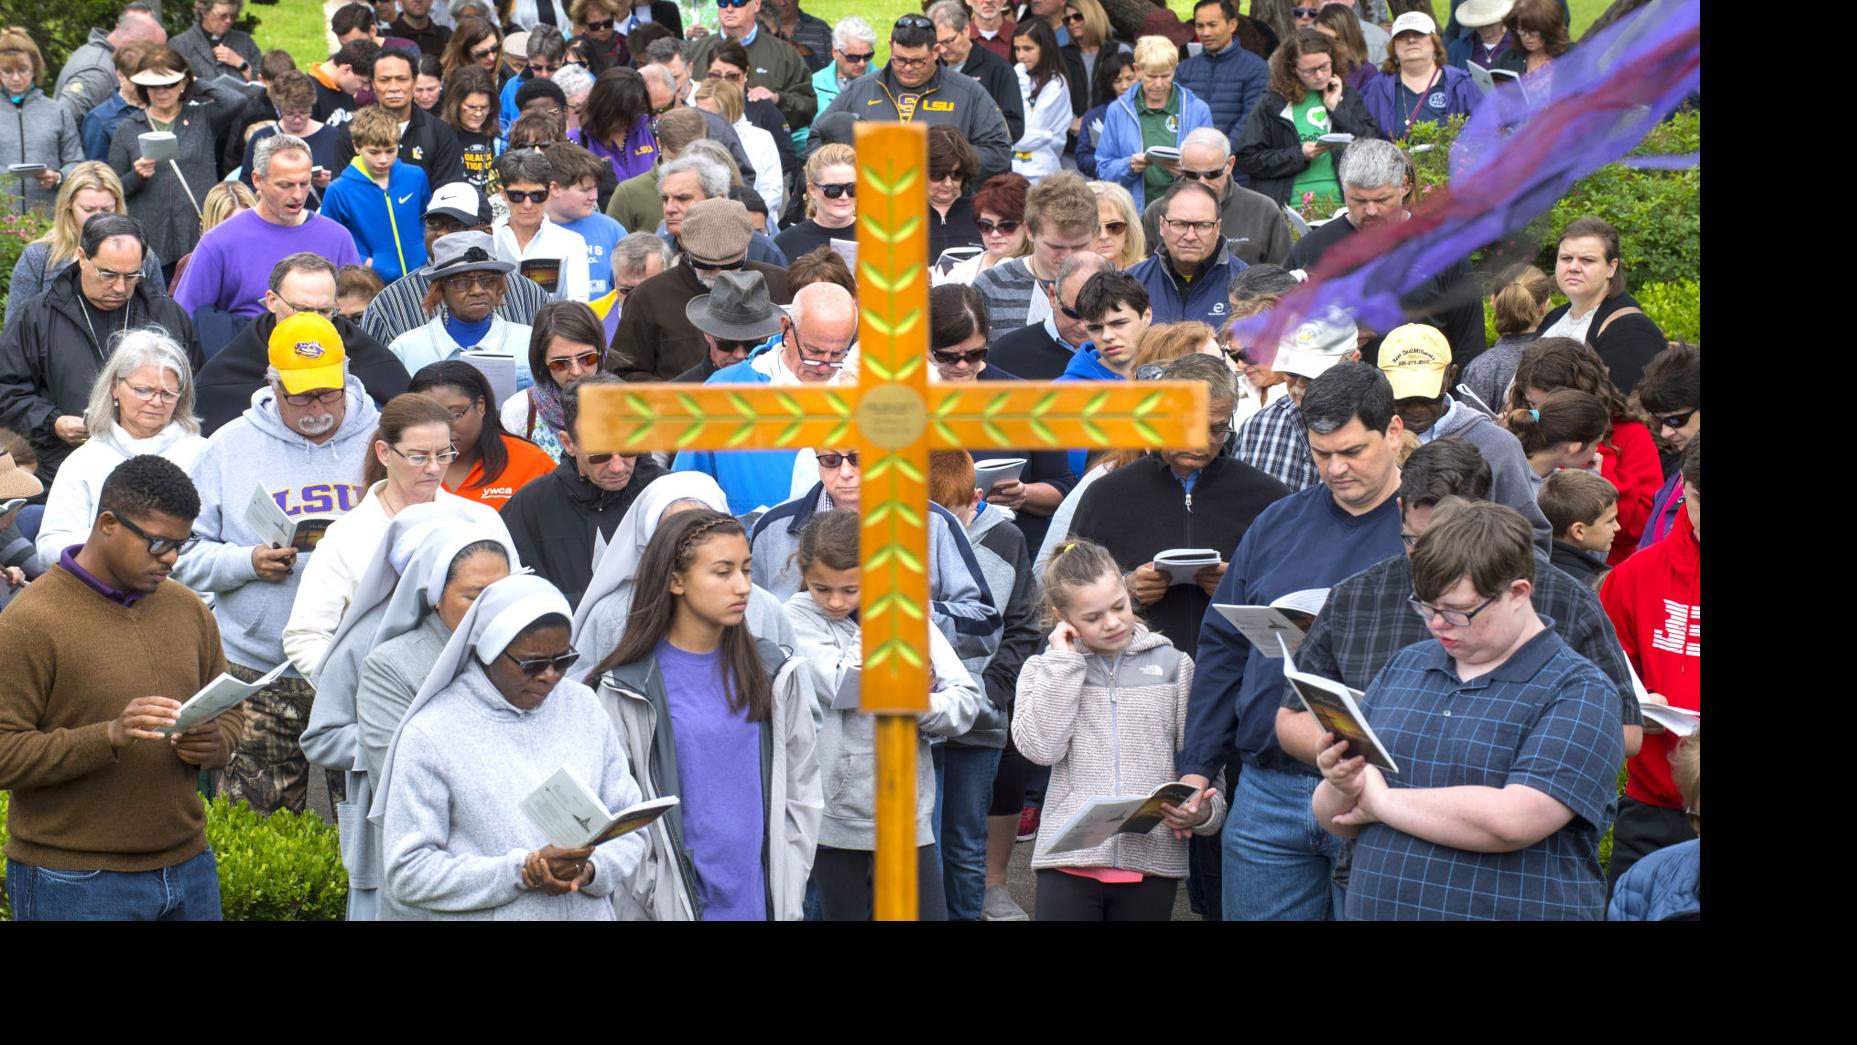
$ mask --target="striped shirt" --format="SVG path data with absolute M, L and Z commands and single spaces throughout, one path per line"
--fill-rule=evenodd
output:
M 362 328 L 383 345 L 391 345 L 401 334 L 427 324 L 432 317 L 424 312 L 421 303 L 431 283 L 430 277 L 416 270 L 395 281 L 374 298 L 359 321 Z M 505 276 L 506 288 L 502 303 L 495 309 L 495 313 L 511 323 L 531 325 L 536 311 L 549 300 L 548 293 L 528 277 L 512 272 Z

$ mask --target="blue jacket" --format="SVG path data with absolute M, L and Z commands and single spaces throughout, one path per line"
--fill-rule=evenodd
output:
M 1482 99 L 1482 93 L 1465 69 L 1445 66 L 1440 69 L 1441 78 L 1420 105 L 1420 120 L 1442 121 L 1452 115 L 1473 113 Z M 1398 99 L 1400 83 L 1398 73 L 1382 73 L 1367 84 L 1362 94 L 1363 102 L 1387 138 L 1399 142 L 1406 137 L 1406 113 L 1401 112 Z
M 1700 917 L 1701 862 L 1700 837 L 1660 849 L 1639 860 L 1617 880 L 1607 914 L 1608 921 L 1662 921 L 1689 915 Z
M 1174 269 L 1163 244 L 1148 258 L 1129 269 L 1129 274 L 1141 282 L 1148 291 L 1155 324 L 1188 321 L 1204 322 L 1218 331 L 1228 319 L 1227 288 L 1235 275 L 1250 266 L 1232 255 L 1222 241 L 1213 263 L 1189 284 L 1183 282 Z
M 1225 133 L 1234 153 L 1245 120 L 1268 86 L 1269 72 L 1266 62 L 1240 45 L 1235 38 L 1222 53 L 1214 54 L 1203 51 L 1179 64 L 1176 82 L 1197 94 L 1210 108 L 1212 125 Z
M 672 471 L 698 471 L 713 477 L 726 495 L 730 513 L 741 517 L 759 508 L 779 505 L 790 499 L 793 472 L 798 451 L 763 450 L 746 451 L 684 450 L 676 455 Z M 751 365 L 757 358 L 782 344 L 777 335 L 753 351 L 748 358 L 718 371 L 710 376 L 705 383 L 771 384 L 771 378 Z
M 1121 381 L 1127 379 L 1112 370 L 1102 362 L 1099 351 L 1092 342 L 1086 342 L 1072 356 L 1063 373 L 1055 381 Z M 1067 452 L 1072 475 L 1083 476 L 1087 471 L 1089 450 L 1084 449 L 1073 449 Z
M 322 215 L 343 225 L 353 238 L 358 251 L 384 281 L 390 283 L 427 263 L 422 217 L 433 193 L 422 168 L 396 160 L 391 169 L 385 190 L 367 174 L 363 158 L 357 155 L 324 192 Z
M 1145 149 L 1135 105 L 1143 86 L 1138 82 L 1107 107 L 1102 135 L 1096 146 L 1097 173 L 1100 180 L 1117 182 L 1130 191 L 1138 213 L 1145 206 L 1144 175 L 1132 172 L 1130 160 Z M 1192 130 L 1213 125 L 1211 110 L 1198 95 L 1183 85 L 1176 83 L 1175 87 L 1180 93 L 1179 125 L 1175 142 L 1176 147 Z

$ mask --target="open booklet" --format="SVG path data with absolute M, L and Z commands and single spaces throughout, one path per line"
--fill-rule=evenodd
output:
M 179 710 L 177 720 L 173 725 L 155 731 L 167 735 L 183 732 L 195 726 L 213 719 L 269 686 L 290 666 L 287 660 L 253 682 L 244 682 L 226 673 L 222 673 L 186 701 Z
M 1091 798 L 1063 825 L 1047 851 L 1047 855 L 1093 848 L 1119 833 L 1144 834 L 1161 824 L 1163 819 L 1162 804 L 1172 804 L 1179 808 L 1192 800 L 1201 790 L 1184 783 L 1171 782 L 1161 785 L 1147 796 Z
M 1171 586 L 1195 583 L 1195 574 L 1205 566 L 1218 566 L 1223 560 L 1219 553 L 1212 549 L 1170 549 L 1156 554 L 1152 560 L 1156 571 L 1169 575 Z
M 1272 658 L 1283 656 L 1275 639 L 1281 635 L 1292 653 L 1298 648 L 1326 601 L 1328 588 L 1300 590 L 1283 595 L 1265 606 L 1242 606 L 1214 604 L 1213 608 L 1234 625 L 1259 651 Z
M 278 548 L 293 547 L 300 552 L 311 552 L 338 515 L 329 514 L 306 515 L 294 518 L 287 515 L 274 498 L 262 485 L 255 485 L 246 509 L 245 519 L 265 545 Z
M 1350 756 L 1364 756 L 1368 762 L 1386 772 L 1399 773 L 1396 765 L 1368 724 L 1358 702 L 1364 696 L 1361 692 L 1331 680 L 1297 670 L 1280 635 L 1277 640 L 1280 655 L 1285 660 L 1284 671 L 1285 678 L 1299 698 L 1326 731 L 1350 743 Z
M 616 813 L 608 810 L 598 795 L 571 766 L 562 765 L 518 806 L 552 843 L 561 848 L 578 848 L 598 845 L 649 825 L 680 802 L 677 796 L 666 796 L 641 802 Z
M 990 492 L 998 484 L 1019 479 L 1028 461 L 1024 458 L 993 458 L 975 462 L 976 478 L 976 486 L 983 491 Z
M 1624 657 L 1636 699 L 1643 717 L 1646 721 L 1655 723 L 1679 738 L 1686 738 L 1692 735 L 1700 728 L 1700 711 L 1653 703 L 1648 700 L 1649 694 L 1629 657 Z

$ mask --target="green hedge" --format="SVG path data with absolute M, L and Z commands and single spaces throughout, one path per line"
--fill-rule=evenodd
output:
M 26 26 L 41 51 L 47 73 L 40 87 L 50 94 L 56 77 L 73 50 L 87 42 L 91 28 L 112 29 L 116 23 L 124 6 L 123 0 L 57 0 L 49 5 L 42 0 L 0 0 L 0 24 Z M 187 0 L 171 0 L 162 5 L 162 20 L 170 39 L 194 25 L 193 4 Z M 249 0 L 234 28 L 251 33 L 262 21 L 253 4 L 274 6 L 279 0 Z M 293 0 L 307 6 L 312 0 Z
M 235 805 L 220 797 L 206 804 L 208 840 L 216 855 L 224 918 L 231 921 L 326 921 L 343 919 L 346 903 L 347 881 L 340 861 L 337 829 L 312 812 L 297 814 L 282 810 L 267 817 L 254 813 L 244 801 Z M 0 790 L 0 844 L 4 844 L 9 793 Z M 0 920 L 10 920 L 10 909 L 0 889 Z
M 49 219 L 35 212 L 19 213 L 19 198 L 0 189 L 0 301 L 4 301 L 10 292 L 10 281 L 13 270 L 22 252 L 29 243 L 43 235 L 50 229 Z

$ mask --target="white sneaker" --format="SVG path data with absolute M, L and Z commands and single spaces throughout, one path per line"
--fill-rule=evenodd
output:
M 1030 921 L 1029 916 L 1013 899 L 1006 885 L 987 885 L 983 905 L 983 921 Z

